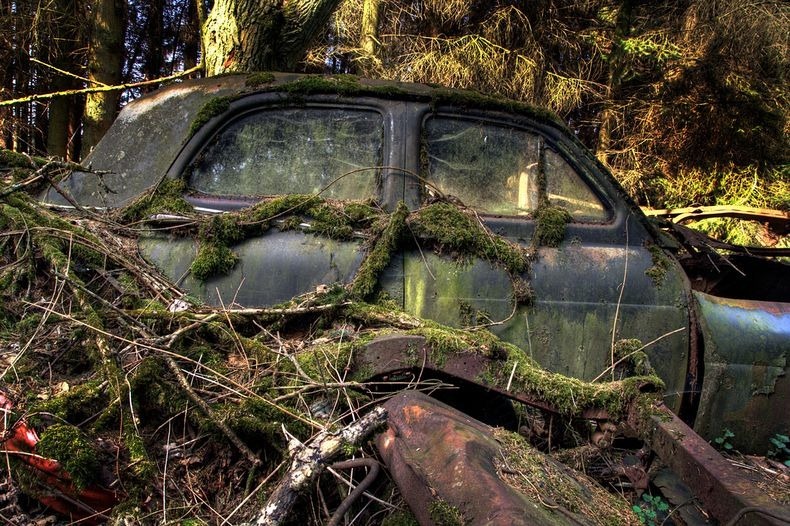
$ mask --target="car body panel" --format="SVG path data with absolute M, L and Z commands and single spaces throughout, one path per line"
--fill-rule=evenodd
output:
M 189 274 L 189 267 L 197 253 L 197 243 L 191 238 L 170 238 L 160 235 L 146 235 L 140 238 L 139 244 L 142 254 L 172 280 L 191 294 L 210 304 L 228 306 L 232 304 L 247 306 L 274 305 L 315 290 L 319 286 L 338 283 L 349 284 L 361 262 L 363 254 L 359 243 L 338 241 L 298 231 L 274 231 L 259 237 L 249 239 L 231 247 L 239 257 L 239 263 L 227 274 L 214 276 L 204 281 L 197 280 Z M 261 298 L 266 298 L 266 303 L 261 302 Z
M 720 437 L 727 429 L 734 435 L 727 440 L 737 449 L 742 451 L 759 450 L 768 446 L 770 438 L 778 433 L 785 434 L 790 426 L 790 315 L 790 304 L 786 303 L 722 298 L 695 291 L 694 298 L 701 314 L 701 323 L 705 345 L 705 372 L 699 411 L 695 427 L 703 436 Z

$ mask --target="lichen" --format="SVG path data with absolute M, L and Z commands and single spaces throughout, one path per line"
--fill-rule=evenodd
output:
M 571 221 L 571 216 L 568 211 L 561 207 L 546 205 L 539 207 L 535 212 L 535 223 L 534 244 L 538 246 L 558 247 L 564 239 L 567 225 Z
M 100 466 L 98 455 L 91 440 L 86 437 L 83 432 L 73 426 L 65 424 L 53 424 L 42 433 L 40 439 L 36 446 L 36 452 L 42 456 L 58 460 L 65 470 L 69 473 L 76 488 L 82 489 L 94 482 L 97 478 Z
M 189 131 L 189 136 L 194 135 L 198 131 L 209 121 L 213 118 L 228 110 L 232 99 L 229 97 L 217 97 L 212 99 L 211 99 L 200 109 L 192 122 Z

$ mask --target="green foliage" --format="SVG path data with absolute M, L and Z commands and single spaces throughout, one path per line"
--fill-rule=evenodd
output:
M 770 445 L 767 452 L 767 456 L 783 462 L 786 466 L 790 467 L 790 437 L 779 433 L 777 433 L 769 439 Z
M 714 446 L 721 450 L 726 451 L 732 451 L 734 447 L 730 440 L 735 437 L 734 433 L 729 429 L 725 428 L 720 436 L 714 438 L 712 442 Z
M 58 460 L 64 468 L 71 476 L 75 486 L 79 489 L 85 488 L 97 479 L 100 467 L 98 455 L 91 440 L 76 427 L 64 424 L 53 424 L 42 433 L 40 439 L 36 446 L 36 452 L 45 457 Z
M 647 526 L 656 526 L 663 523 L 669 509 L 669 504 L 660 496 L 653 496 L 646 493 L 642 493 L 641 502 L 632 506 L 632 509 L 642 523 Z

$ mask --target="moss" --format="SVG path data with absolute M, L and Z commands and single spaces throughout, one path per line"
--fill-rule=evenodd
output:
M 409 511 L 399 511 L 401 510 L 395 512 L 383 519 L 381 526 L 420 526 L 414 515 Z
M 68 422 L 79 423 L 94 415 L 107 405 L 108 401 L 104 382 L 97 380 L 90 380 L 74 386 L 70 389 L 35 405 L 31 409 L 31 413 L 50 413 Z
M 592 479 L 533 449 L 520 435 L 497 428 L 493 434 L 501 446 L 502 455 L 495 462 L 502 478 L 509 484 L 525 495 L 533 502 L 550 502 L 584 518 L 584 522 L 597 525 L 640 525 L 639 520 L 631 511 L 629 505 L 621 496 L 607 491 Z
M 645 270 L 645 274 L 650 278 L 656 287 L 660 287 L 663 283 L 670 267 L 670 260 L 660 247 L 652 243 L 647 245 L 647 248 L 651 255 L 653 265 Z
M 373 239 L 368 252 L 357 273 L 351 287 L 352 294 L 358 298 L 365 299 L 374 292 L 380 275 L 389 264 L 392 256 L 399 246 L 406 229 L 406 219 L 408 212 L 406 205 L 401 200 L 396 208 L 395 212 L 386 220 L 382 218 L 378 228 L 373 230 L 379 230 L 380 234 Z
M 288 431 L 301 440 L 309 440 L 311 430 L 309 426 L 278 409 L 271 404 L 255 398 L 247 398 L 240 404 L 234 404 L 217 413 L 227 415 L 226 423 L 244 441 L 258 448 L 260 444 L 266 444 L 276 450 L 280 449 L 276 445 L 285 445 L 282 432 L 282 425 L 287 425 Z
M 186 182 L 181 179 L 165 179 L 160 184 L 119 211 L 119 217 L 120 221 L 128 223 L 139 221 L 147 218 L 153 215 L 169 213 L 174 214 L 189 214 L 193 212 L 193 207 L 183 198 L 187 188 Z
M 208 101 L 198 112 L 190 126 L 189 132 L 189 136 L 194 135 L 198 131 L 208 122 L 213 118 L 228 110 L 232 99 L 229 97 L 217 97 Z
M 623 359 L 627 366 L 626 370 L 629 375 L 646 376 L 657 374 L 652 366 L 646 353 L 642 351 L 643 345 L 640 339 L 623 339 L 616 341 L 614 349 L 614 354 L 617 359 Z
M 44 165 L 48 161 L 44 158 L 35 156 L 28 156 L 24 154 L 5 149 L 0 149 L 0 167 L 9 168 L 22 168 L 35 169 Z
M 310 75 L 291 83 L 289 83 L 277 88 L 294 95 L 305 95 L 327 93 L 336 93 L 340 95 L 355 95 L 360 93 L 362 86 L 356 76 L 342 74 L 340 75 Z
M 463 526 L 467 522 L 462 513 L 458 508 L 441 499 L 436 499 L 429 505 L 429 511 L 431 519 L 436 526 Z
M 190 266 L 190 270 L 193 276 L 199 280 L 205 280 L 212 276 L 222 274 L 228 274 L 238 262 L 239 258 L 231 249 L 226 246 L 209 242 L 205 242 L 200 245 L 198 253 Z
M 437 88 L 432 94 L 432 102 L 433 106 L 450 105 L 465 108 L 492 110 L 512 114 L 517 114 L 533 118 L 541 122 L 550 123 L 562 129 L 567 130 L 565 123 L 554 113 L 549 110 L 499 96 L 492 96 L 469 90 L 460 90 L 445 88 Z
M 526 249 L 491 232 L 469 214 L 448 203 L 435 203 L 416 212 L 410 217 L 408 222 L 412 232 L 422 240 L 433 242 L 438 252 L 449 251 L 460 257 L 476 256 L 489 261 L 500 264 L 510 273 L 522 273 L 528 270 L 530 256 Z
M 513 298 L 517 305 L 531 305 L 534 300 L 534 291 L 529 281 L 517 275 L 512 281 L 513 285 Z
M 245 80 L 245 86 L 250 87 L 257 87 L 275 82 L 276 78 L 274 74 L 270 72 L 256 72 L 248 74 Z
M 606 410 L 613 420 L 622 417 L 635 401 L 643 396 L 651 398 L 655 396 L 654 392 L 664 390 L 664 383 L 655 375 L 631 377 L 607 383 L 592 383 L 547 371 L 541 368 L 518 347 L 508 345 L 507 363 L 495 363 L 490 366 L 481 379 L 499 388 L 504 388 L 510 383 L 511 391 L 525 393 L 551 404 L 562 414 L 569 417 L 578 417 L 583 409 L 598 408 Z M 514 371 L 512 381 L 510 371 Z
M 85 488 L 96 480 L 99 473 L 100 464 L 97 452 L 92 443 L 79 429 L 73 426 L 64 424 L 53 424 L 42 433 L 39 441 L 36 446 L 36 452 L 42 456 L 58 460 L 66 471 L 71 475 L 74 485 L 79 489 Z
M 564 240 L 567 224 L 571 220 L 571 216 L 564 208 L 546 205 L 538 208 L 535 212 L 535 220 L 536 224 L 534 238 L 534 244 L 540 246 L 557 247 Z

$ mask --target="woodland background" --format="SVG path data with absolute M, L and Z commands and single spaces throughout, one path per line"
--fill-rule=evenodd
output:
M 102 136 L 123 104 L 163 84 L 158 79 L 183 72 L 196 76 L 236 70 L 279 69 L 309 72 L 355 73 L 365 76 L 473 88 L 548 107 L 559 114 L 641 205 L 657 208 L 697 205 L 738 204 L 790 210 L 790 149 L 788 145 L 790 90 L 787 74 L 790 57 L 790 3 L 778 0 L 679 0 L 675 1 L 549 0 L 291 0 L 97 0 L 2 0 L 0 15 L 0 147 L 30 154 L 56 156 L 78 162 Z M 786 243 L 758 226 L 747 227 L 720 218 L 703 227 L 728 240 L 769 245 Z M 70 90 L 78 93 L 48 98 L 36 95 Z M 108 87 L 154 81 L 120 90 Z

